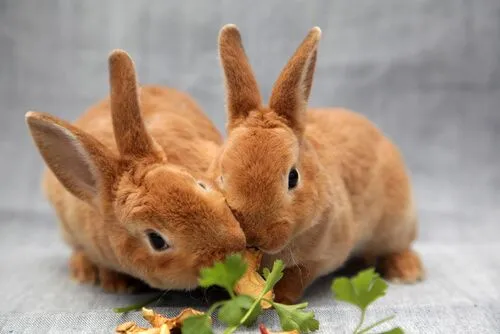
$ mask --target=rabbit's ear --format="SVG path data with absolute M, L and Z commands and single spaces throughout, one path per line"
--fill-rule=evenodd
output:
M 113 182 L 117 172 L 118 166 L 117 157 L 108 149 L 93 137 L 68 123 L 46 113 L 28 112 L 25 117 L 28 126 L 35 143 L 44 160 L 50 169 L 67 190 L 77 197 L 87 202 L 96 203 L 95 201 L 102 190 Z
M 318 27 L 314 27 L 308 34 L 301 44 L 297 49 L 280 74 L 272 90 L 269 106 L 273 110 L 287 121 L 289 125 L 298 135 L 302 134 L 305 125 L 304 121 L 307 104 L 311 90 L 317 55 L 317 49 L 321 35 L 321 31 Z
M 155 155 L 154 143 L 147 131 L 142 117 L 139 99 L 138 87 L 135 69 L 133 62 L 129 55 L 124 50 L 114 50 L 110 55 L 108 60 L 109 64 L 110 97 L 112 118 L 115 138 L 120 155 L 125 158 L 142 158 Z
M 226 105 L 228 116 L 228 129 L 240 120 L 244 119 L 250 111 L 257 109 L 261 106 L 262 101 L 258 86 L 255 77 L 244 50 L 242 43 L 241 36 L 237 27 L 231 23 L 223 27 L 219 34 L 219 55 L 224 74 L 225 81 L 226 101 Z

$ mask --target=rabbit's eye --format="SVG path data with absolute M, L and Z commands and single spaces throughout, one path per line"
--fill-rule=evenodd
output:
M 156 232 L 152 231 L 148 231 L 147 234 L 148 239 L 151 246 L 154 250 L 159 251 L 165 250 L 169 248 L 169 246 L 162 236 Z
M 298 172 L 296 168 L 292 168 L 289 173 L 288 180 L 288 188 L 289 190 L 294 188 L 297 186 L 299 178 L 299 176 Z
M 205 190 L 208 190 L 207 186 L 203 183 L 198 181 L 199 182 L 197 182 L 200 187 Z

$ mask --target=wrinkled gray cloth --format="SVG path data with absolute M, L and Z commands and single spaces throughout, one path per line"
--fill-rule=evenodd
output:
M 457 1 L 451 0 L 261 1 L 70 1 L 0 0 L 0 333 L 110 333 L 116 325 L 126 320 L 139 320 L 140 314 L 116 315 L 111 308 L 140 301 L 151 296 L 121 296 L 104 293 L 97 288 L 76 285 L 69 279 L 66 266 L 69 251 L 59 238 L 54 215 L 38 190 L 42 162 L 31 142 L 23 118 L 27 110 L 47 111 L 72 121 L 89 105 L 108 93 L 107 54 L 114 48 L 124 48 L 135 58 L 141 82 L 165 84 L 190 92 L 223 131 L 224 123 L 223 88 L 216 48 L 217 33 L 223 24 L 234 23 L 240 27 L 246 48 L 266 99 L 281 68 L 310 28 L 318 24 L 323 32 L 311 102 L 311 106 L 345 106 L 365 114 L 399 144 L 412 172 L 421 221 L 421 232 L 416 248 L 421 253 L 427 269 L 427 281 L 414 286 L 391 286 L 386 297 L 374 304 L 369 313 L 368 323 L 394 313 L 398 316 L 392 323 L 402 326 L 408 333 L 500 333 L 500 209 L 498 205 L 500 197 L 500 0 Z M 306 297 L 321 323 L 321 333 L 347 333 L 353 330 L 359 315 L 356 309 L 331 299 L 329 277 L 321 280 L 308 291 Z M 168 293 L 159 310 L 171 314 L 188 305 L 202 306 L 203 293 Z M 262 320 L 277 330 L 277 318 L 266 314 Z

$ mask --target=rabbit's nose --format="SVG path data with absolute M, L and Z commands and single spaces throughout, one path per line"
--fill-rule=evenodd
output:
M 258 247 L 257 240 L 254 236 L 250 234 L 246 234 L 246 243 L 247 247 L 253 248 L 257 248 Z
M 246 248 L 247 244 L 245 236 L 242 231 L 241 233 L 237 233 L 234 237 L 233 235 L 231 246 L 231 250 L 235 252 L 239 252 L 244 250 Z
M 233 229 L 233 230 L 229 232 L 229 231 L 226 232 L 224 240 L 221 240 L 221 245 L 224 245 L 224 247 L 228 253 L 237 253 L 243 251 L 246 247 L 246 239 L 244 234 L 242 230 L 238 228 L 239 229 Z

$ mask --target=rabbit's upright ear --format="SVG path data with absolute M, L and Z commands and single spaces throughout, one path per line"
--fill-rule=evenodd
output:
M 228 116 L 228 129 L 230 129 L 249 114 L 250 111 L 258 109 L 261 105 L 262 101 L 258 86 L 253 72 L 246 55 L 242 43 L 241 36 L 237 27 L 232 24 L 228 24 L 221 29 L 218 40 L 220 61 L 224 72 L 226 97 L 226 105 Z
M 317 54 L 317 49 L 321 35 L 321 31 L 318 27 L 314 27 L 308 34 L 301 44 L 297 49 L 280 74 L 272 90 L 269 106 L 279 115 L 285 119 L 296 134 L 300 136 L 303 132 L 305 125 L 305 114 L 313 80 Z
M 153 140 L 146 130 L 142 115 L 140 106 L 138 86 L 135 68 L 132 60 L 128 54 L 122 50 L 114 50 L 110 55 L 108 60 L 109 66 L 110 96 L 112 117 L 115 139 L 120 154 L 123 158 L 132 160 L 149 157 L 157 157 L 159 153 Z
M 93 137 L 68 123 L 46 113 L 28 112 L 25 117 L 28 126 L 37 148 L 48 166 L 65 188 L 77 197 L 87 202 L 94 203 L 103 187 L 109 186 L 114 180 L 118 167 L 117 157 L 108 149 Z

